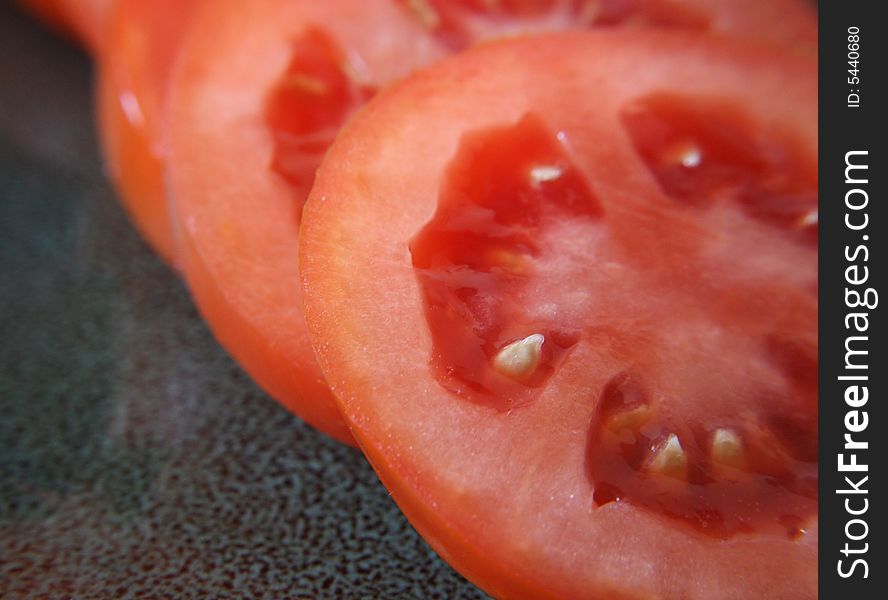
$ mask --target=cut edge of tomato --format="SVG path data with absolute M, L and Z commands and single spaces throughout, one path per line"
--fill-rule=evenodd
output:
M 181 236 L 179 250 L 182 262 L 186 266 L 189 288 L 200 313 L 207 323 L 213 323 L 212 332 L 219 342 L 260 387 L 286 408 L 316 429 L 339 441 L 352 446 L 357 445 L 351 431 L 346 425 L 334 403 L 332 393 L 326 382 L 317 378 L 311 369 L 292 360 L 290 354 L 284 354 L 261 343 L 253 325 L 240 317 L 240 312 L 233 307 L 223 291 L 219 289 L 204 263 L 198 250 L 194 248 L 187 236 Z M 265 359 L 260 362 L 254 358 L 259 354 Z M 310 397 L 313 401 L 305 402 L 304 397 Z M 245 345 L 244 340 L 251 340 L 251 344 Z

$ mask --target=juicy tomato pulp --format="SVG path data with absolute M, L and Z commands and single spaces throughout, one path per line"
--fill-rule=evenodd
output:
M 541 38 L 479 47 L 382 95 L 355 118 L 331 148 L 305 209 L 300 250 L 307 316 L 323 368 L 362 447 L 403 510 L 436 549 L 462 573 L 495 595 L 522 597 L 722 597 L 811 598 L 816 592 L 817 436 L 816 401 L 816 79 L 812 63 L 697 38 L 649 34 Z M 611 76 L 635 68 L 637 78 Z
M 554 0 L 498 3 L 373 0 L 356 12 L 351 1 L 263 0 L 249 3 L 223 0 L 202 4 L 195 19 L 174 93 L 173 162 L 171 168 L 176 217 L 183 239 L 183 268 L 199 306 L 219 339 L 270 393 L 314 425 L 345 440 L 349 436 L 315 363 L 302 320 L 301 299 L 291 283 L 298 280 L 295 251 L 302 206 L 327 147 L 349 116 L 387 83 L 482 38 L 531 30 L 623 25 L 676 25 L 733 36 L 772 40 L 772 18 L 737 18 L 748 13 L 746 1 L 605 2 L 603 12 L 591 11 L 592 3 Z M 810 10 L 798 11 L 797 0 L 784 0 L 765 10 L 797 15 L 781 20 L 781 36 L 814 24 Z
M 155 251 L 171 265 L 176 265 L 176 251 L 164 177 L 165 162 L 168 151 L 166 124 L 166 101 L 173 62 L 195 3 L 191 0 L 118 0 L 111 15 L 106 43 L 107 51 L 100 55 L 99 100 L 99 121 L 104 153 L 110 173 L 123 203 L 139 230 Z
M 437 213 L 410 247 L 424 294 L 427 318 L 434 342 L 432 361 L 440 384 L 459 395 L 507 411 L 532 399 L 579 340 L 598 337 L 609 324 L 599 318 L 584 324 L 560 317 L 558 295 L 544 308 L 528 296 L 546 275 L 537 270 L 552 259 L 543 253 L 567 252 L 547 240 L 547 229 L 559 230 L 559 221 L 588 221 L 592 230 L 601 228 L 602 208 L 563 146 L 536 118 L 526 117 L 517 126 L 466 136 L 446 175 Z M 762 409 L 764 421 L 750 420 L 698 391 L 702 397 L 677 399 L 652 394 L 657 383 L 629 370 L 617 374 L 603 387 L 590 433 L 589 466 L 597 505 L 623 499 L 689 522 L 703 532 L 722 538 L 734 533 L 786 529 L 792 537 L 816 511 L 817 490 L 816 347 L 778 349 L 774 337 L 757 333 L 746 345 L 793 361 L 783 366 L 789 386 L 784 390 L 758 390 L 745 404 Z M 666 194 L 695 211 L 711 211 L 715 205 L 742 211 L 788 237 L 814 230 L 802 239 L 816 249 L 817 187 L 797 157 L 784 155 L 782 139 L 752 140 L 732 114 L 702 106 L 687 97 L 659 98 L 633 106 L 624 119 L 634 142 Z M 728 301 L 727 312 L 736 313 L 731 289 L 709 294 L 686 290 L 680 288 L 660 290 L 701 314 L 685 333 L 691 343 L 704 343 L 692 328 L 730 329 L 716 303 Z M 714 405 L 708 422 L 687 424 L 658 405 L 678 403 L 690 406 Z M 668 364 L 671 341 L 650 332 L 633 343 L 631 352 L 656 355 Z M 735 349 L 711 348 L 741 361 Z M 588 293 L 607 303 L 607 294 L 594 289 Z M 738 346 L 733 338 L 723 345 Z
M 465 139 L 460 154 L 452 164 L 436 215 L 411 245 L 414 268 L 418 269 L 426 300 L 427 319 L 437 343 L 433 361 L 442 385 L 465 397 L 506 410 L 531 397 L 556 369 L 559 361 L 579 339 L 580 331 L 552 322 L 525 319 L 521 312 L 521 293 L 525 283 L 534 273 L 540 252 L 539 231 L 550 220 L 564 218 L 595 220 L 601 216 L 601 208 L 576 168 L 537 118 L 528 117 L 517 127 Z M 535 335 L 523 347 L 536 356 L 523 373 L 495 368 L 498 355 L 508 346 Z M 528 347 L 539 342 L 539 348 Z
M 349 59 L 334 39 L 319 28 L 311 27 L 293 45 L 293 58 L 266 103 L 265 115 L 275 141 L 273 168 L 296 188 L 299 197 L 307 197 L 317 168 L 324 154 L 345 121 L 356 108 L 367 101 L 376 91 L 375 87 L 367 83 L 360 83 L 354 67 L 349 64 Z

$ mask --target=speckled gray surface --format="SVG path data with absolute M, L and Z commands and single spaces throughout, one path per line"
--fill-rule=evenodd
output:
M 0 529 L 0 596 L 5 598 L 286 597 L 327 598 L 479 598 L 483 595 L 441 561 L 409 526 L 360 454 L 313 431 L 261 393 L 220 348 L 197 316 L 181 283 L 137 238 L 103 179 L 91 120 L 90 65 L 85 57 L 0 1 Z

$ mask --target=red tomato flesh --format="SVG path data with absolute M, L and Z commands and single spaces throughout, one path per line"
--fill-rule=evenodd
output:
M 476 3 L 437 3 L 376 0 L 362 3 L 360 12 L 351 1 L 262 0 L 248 3 L 232 0 L 201 3 L 174 86 L 171 182 L 181 240 L 182 266 L 201 311 L 220 340 L 263 387 L 284 404 L 316 426 L 342 440 L 350 437 L 314 360 L 303 322 L 300 293 L 292 291 L 297 278 L 296 253 L 301 210 L 326 149 L 346 119 L 380 87 L 477 39 L 506 32 L 613 24 L 585 12 L 574 2 L 509 3 L 487 9 Z M 618 3 L 624 22 L 657 23 L 649 14 L 694 12 L 693 27 L 728 35 L 774 41 L 771 16 L 785 15 L 781 31 L 813 31 L 813 12 L 795 0 L 764 4 L 770 9 L 741 10 L 749 3 L 732 0 L 715 3 L 681 0 L 675 3 L 650 2 Z M 440 17 L 449 23 L 466 24 L 458 45 L 434 21 Z
M 673 35 L 612 33 L 520 40 L 480 47 L 385 91 L 353 119 L 328 152 L 304 212 L 300 248 L 306 315 L 321 366 L 359 443 L 408 518 L 445 559 L 494 596 L 537 598 L 815 598 L 817 541 L 816 64 L 714 39 Z

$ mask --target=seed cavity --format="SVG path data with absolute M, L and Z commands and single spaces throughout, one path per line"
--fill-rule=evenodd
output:
M 532 375 L 539 365 L 542 354 L 542 348 L 545 338 L 543 334 L 535 333 L 525 338 L 511 343 L 504 347 L 498 352 L 493 361 L 493 368 L 499 373 L 513 379 L 522 379 Z
M 292 58 L 266 98 L 264 110 L 265 123 L 273 137 L 273 154 L 270 167 L 294 187 L 297 193 L 294 197 L 303 199 L 307 196 L 322 158 L 336 133 L 350 114 L 372 96 L 375 90 L 369 81 L 360 82 L 351 77 L 346 67 L 360 62 L 356 53 L 346 52 L 328 32 L 314 27 L 309 27 L 292 42 Z
M 739 435 L 731 429 L 725 428 L 718 428 L 713 434 L 711 444 L 710 453 L 712 461 L 718 464 L 738 468 L 745 468 L 746 464 L 745 449 L 742 441 Z
M 531 168 L 530 175 L 532 185 L 536 188 L 540 187 L 544 183 L 554 181 L 560 178 L 563 173 L 563 169 L 557 166 L 551 165 L 542 165 Z
M 751 136 L 749 132 L 755 122 L 740 107 L 730 103 L 712 102 L 669 95 L 655 94 L 627 105 L 623 111 L 622 120 L 638 152 L 666 196 L 686 207 L 707 210 L 719 204 L 721 210 L 739 210 L 749 217 L 773 227 L 804 230 L 806 239 L 815 227 L 798 226 L 816 206 L 816 179 L 805 165 L 805 159 L 792 150 L 794 144 L 777 131 L 768 132 L 767 137 Z
M 678 437 L 674 433 L 669 435 L 665 442 L 657 448 L 649 464 L 649 468 L 653 472 L 668 476 L 682 479 L 686 478 L 688 463 L 687 456 L 682 446 Z

